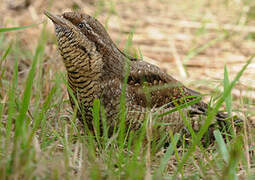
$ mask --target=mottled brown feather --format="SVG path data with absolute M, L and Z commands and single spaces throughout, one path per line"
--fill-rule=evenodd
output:
M 126 70 L 125 65 L 129 63 L 129 74 L 125 93 L 127 114 L 126 123 L 135 129 L 140 127 L 145 117 L 146 111 L 163 113 L 169 111 L 178 104 L 182 104 L 195 98 L 191 97 L 200 94 L 189 89 L 169 75 L 158 68 L 158 67 L 139 59 L 131 57 L 119 50 L 99 21 L 88 15 L 75 12 L 67 12 L 60 16 L 53 15 L 47 12 L 46 15 L 53 21 L 58 41 L 58 47 L 67 70 L 69 85 L 73 91 L 76 98 L 78 99 L 79 105 L 82 110 L 78 112 L 79 119 L 83 121 L 82 114 L 91 129 L 92 127 L 92 116 L 91 109 L 93 105 L 93 100 L 98 98 L 105 109 L 107 117 L 107 121 L 111 128 L 118 123 L 118 119 L 120 100 Z M 166 127 L 166 131 L 170 129 L 175 132 L 181 131 L 185 128 L 184 124 L 178 111 L 157 119 L 157 121 L 172 124 Z M 192 124 L 202 115 L 207 114 L 208 105 L 201 101 L 182 110 L 184 114 L 189 115 L 192 120 Z M 216 119 L 223 120 L 227 116 L 222 113 L 218 113 Z M 70 97 L 71 104 L 74 108 L 74 100 Z M 149 95 L 145 93 L 149 91 Z

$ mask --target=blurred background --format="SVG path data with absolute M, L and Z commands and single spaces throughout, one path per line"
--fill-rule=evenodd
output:
M 129 49 L 129 53 L 141 57 L 152 63 L 156 64 L 189 87 L 194 89 L 203 93 L 215 93 L 215 91 L 222 91 L 222 83 L 224 76 L 224 66 L 226 63 L 231 81 L 254 52 L 255 46 L 255 1 L 249 0 L 182 0 L 70 0 L 1 0 L 3 1 L 0 5 L 0 27 L 13 27 L 37 24 L 37 25 L 27 29 L 5 33 L 2 37 L 0 48 L 1 55 L 8 46 L 11 41 L 14 53 L 10 54 L 3 63 L 6 68 L 5 79 L 11 78 L 14 60 L 18 56 L 19 66 L 19 82 L 23 83 L 21 78 L 25 78 L 32 61 L 33 54 L 43 27 L 46 22 L 47 42 L 43 59 L 44 80 L 50 82 L 56 72 L 66 72 L 60 56 L 57 50 L 56 39 L 53 24 L 43 15 L 44 9 L 56 14 L 60 14 L 67 11 L 80 11 L 96 17 L 106 28 L 110 35 L 119 47 L 123 49 L 129 36 L 133 35 L 132 45 Z M 233 91 L 236 108 L 251 108 L 250 105 L 254 104 L 255 92 L 255 62 L 252 62 Z M 51 87 L 50 83 L 44 83 L 46 94 Z M 249 103 L 249 107 L 244 105 Z M 67 94 L 63 95 L 67 98 Z
M 126 49 L 129 54 L 138 57 L 155 64 L 190 88 L 208 95 L 204 97 L 206 102 L 214 102 L 221 97 L 223 89 L 229 85 L 224 79 L 224 66 L 226 65 L 231 82 L 253 54 L 255 49 L 255 0 L 249 0 L 73 0 L 0 0 L 0 135 L 0 179 L 45 179 L 85 179 L 90 176 L 94 179 L 149 179 L 152 174 L 154 179 L 168 179 L 173 172 L 180 174 L 179 179 L 213 179 L 254 179 L 255 149 L 255 59 L 250 64 L 232 91 L 233 98 L 227 97 L 221 109 L 237 114 L 244 122 L 242 132 L 235 135 L 235 128 L 231 134 L 234 140 L 226 138 L 226 145 L 222 137 L 227 137 L 219 131 L 213 131 L 217 142 L 210 149 L 203 149 L 192 134 L 192 145 L 194 137 L 197 149 L 192 150 L 186 143 L 187 137 L 182 134 L 183 146 L 173 145 L 178 134 L 172 135 L 171 131 L 167 132 L 171 137 L 171 145 L 166 150 L 163 142 L 165 134 L 159 142 L 142 144 L 145 128 L 132 134 L 122 142 L 121 134 L 108 139 L 107 134 L 101 142 L 87 135 L 71 109 L 66 88 L 65 68 L 57 48 L 57 43 L 53 25 L 44 15 L 45 10 L 55 14 L 61 14 L 67 11 L 80 11 L 95 17 L 102 23 L 120 49 Z M 19 27 L 14 31 L 4 32 L 12 27 Z M 232 178 L 228 178 L 227 174 L 233 174 Z M 188 157 L 186 152 L 191 152 Z M 207 126 L 206 122 L 202 129 Z M 170 155 L 174 152 L 175 156 Z

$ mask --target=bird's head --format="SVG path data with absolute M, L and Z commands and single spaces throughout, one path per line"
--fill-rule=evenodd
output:
M 99 46 L 102 47 L 112 42 L 112 41 L 108 34 L 101 23 L 99 21 L 92 17 L 86 14 L 75 12 L 68 12 L 64 13 L 61 15 L 54 15 L 46 11 L 45 10 L 45 15 L 50 19 L 51 19 L 55 26 L 55 30 L 59 41 L 64 37 L 67 39 L 70 39 L 77 40 L 84 43 L 84 41 L 88 42 L 95 43 L 95 46 Z
M 109 49 L 113 43 L 111 39 L 101 23 L 94 18 L 88 15 L 76 12 L 67 12 L 60 15 L 54 15 L 46 11 L 45 10 L 45 14 L 54 24 L 58 43 L 58 47 L 63 58 L 65 63 L 70 63 L 69 61 L 75 58 L 76 59 L 98 59 L 105 54 L 109 54 Z
M 76 12 L 67 12 L 60 15 L 54 15 L 46 11 L 45 10 L 45 14 L 54 24 L 58 43 L 58 47 L 63 58 L 68 72 L 68 67 L 73 64 L 82 64 L 83 70 L 88 71 L 98 71 L 105 72 L 105 74 L 113 73 L 114 74 L 118 74 L 122 76 L 123 72 L 123 64 L 125 58 L 123 53 L 119 50 L 110 37 L 101 23 L 97 20 L 89 15 Z M 89 66 L 85 66 L 84 63 L 87 63 L 88 62 Z M 80 69 L 79 67 L 75 67 L 76 69 Z

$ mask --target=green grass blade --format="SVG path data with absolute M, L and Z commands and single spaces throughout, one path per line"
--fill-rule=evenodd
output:
M 38 23 L 40 24 L 35 24 L 24 26 L 16 27 L 4 28 L 0 28 L 0 33 L 6 32 L 13 31 L 21 30 L 29 28 L 36 26 L 37 26 L 42 23 Z
M 99 99 L 95 99 L 93 102 L 93 107 L 92 111 L 93 121 L 94 122 L 93 125 L 95 135 L 99 145 L 100 145 L 100 101 Z
M 4 61 L 10 52 L 12 48 L 12 43 L 13 42 L 9 43 L 9 45 L 5 52 L 3 54 L 1 58 L 1 63 Z M 1 66 L 0 65 L 0 67 L 1 67 Z
M 126 91 L 127 83 L 130 71 L 130 63 L 128 58 L 125 58 L 125 76 L 122 88 L 120 100 L 120 115 L 119 132 L 119 143 L 121 150 L 124 146 L 125 142 L 124 143 L 125 137 L 125 132 L 126 126 L 125 128 L 126 116 Z M 131 45 L 132 43 L 133 31 L 130 32 L 132 33 L 130 33 L 127 41 L 126 44 L 124 52 L 125 54 L 126 52 Z
M 229 94 L 226 98 L 225 100 L 226 106 L 227 111 L 229 116 L 230 117 L 232 113 L 232 96 L 230 92 Z M 227 89 L 230 85 L 228 73 L 227 67 L 225 64 L 224 71 L 224 91 L 228 90 Z
M 5 69 L 2 69 L 2 64 L 6 59 L 6 58 L 11 51 L 12 47 L 12 42 L 10 42 L 8 47 L 3 54 L 0 61 L 0 80 L 1 81 L 1 79 L 2 79 L 4 75 Z M 0 83 L 0 89 L 2 85 L 2 83 L 1 82 Z
M 187 55 L 183 60 L 184 65 L 186 62 L 200 53 L 204 51 L 215 44 L 216 43 L 220 41 L 225 39 L 227 34 L 223 34 L 225 35 L 222 35 L 208 42 L 202 46 L 198 48 L 193 49 L 189 52 L 188 53 Z
M 7 149 L 9 143 L 10 143 L 12 120 L 14 115 L 16 115 L 15 100 L 15 93 L 17 88 L 18 78 L 18 61 L 16 57 L 15 59 L 14 68 L 14 72 L 12 80 L 12 83 L 9 88 L 8 98 L 9 96 L 8 109 L 8 115 L 6 129 L 6 141 L 5 145 Z
M 193 100 L 190 101 L 185 103 L 186 104 L 182 104 L 175 107 L 168 111 L 158 115 L 158 118 L 165 116 L 172 113 L 176 111 L 178 111 L 182 109 L 190 106 L 199 102 L 200 100 L 201 102 L 201 97 L 199 96 Z
M 0 130 L 4 129 L 3 118 L 2 118 L 4 107 L 4 103 L 0 103 Z M 2 140 L 2 137 L 4 140 L 4 135 L 3 137 L 1 132 L 0 135 L 0 142 L 4 142 Z
M 39 128 L 42 121 L 45 117 L 45 115 L 49 107 L 54 94 L 55 94 L 57 88 L 56 84 L 51 90 L 44 103 L 43 104 L 42 110 L 41 111 L 38 116 L 34 121 L 34 124 L 32 130 L 28 139 L 27 146 L 28 148 L 31 143 L 37 129 Z
M 236 138 L 232 146 L 231 147 L 229 160 L 227 166 L 223 169 L 222 174 L 221 180 L 222 179 L 231 179 L 236 180 L 238 179 L 237 172 L 236 172 L 238 168 L 238 164 L 241 157 L 243 153 L 243 141 L 241 136 L 237 137 L 239 138 Z
M 216 130 L 212 133 L 214 133 L 214 136 L 219 148 L 220 153 L 226 163 L 230 162 L 229 161 L 229 153 L 227 149 L 226 145 L 220 131 L 218 130 Z
M 17 117 L 15 125 L 16 126 L 15 131 L 15 142 L 22 133 L 23 124 L 24 124 L 26 118 L 26 114 L 28 110 L 30 101 L 32 94 L 32 88 L 34 79 L 36 72 L 36 66 L 39 59 L 39 56 L 44 53 L 44 50 L 46 38 L 45 24 L 39 41 L 37 47 L 32 61 L 32 65 L 29 71 L 26 81 L 25 88 L 18 117 Z
M 203 126 L 201 128 L 197 135 L 197 139 L 194 141 L 193 142 L 189 149 L 185 154 L 182 159 L 182 160 L 178 165 L 178 167 L 174 174 L 174 178 L 176 178 L 177 174 L 180 172 L 183 167 L 185 162 L 188 160 L 191 155 L 195 150 L 197 145 L 198 145 L 204 134 L 207 130 L 213 120 L 219 109 L 222 104 L 231 91 L 246 69 L 253 59 L 254 58 L 254 54 L 252 57 L 250 57 L 246 64 L 245 64 L 241 70 L 236 76 L 234 80 L 232 81 L 230 85 L 227 89 L 223 94 L 223 95 L 217 102 L 214 108 L 208 115 Z
M 12 173 L 14 166 L 15 168 L 16 157 L 18 156 L 17 152 L 21 152 L 21 150 L 24 150 L 23 154 L 22 158 L 24 158 L 28 161 L 30 148 L 26 148 L 24 149 L 24 146 L 20 146 L 21 143 L 22 145 L 26 144 L 26 139 L 28 131 L 27 127 L 29 123 L 24 121 L 26 121 L 26 114 L 28 110 L 30 101 L 32 94 L 32 88 L 34 79 L 36 72 L 36 67 L 40 54 L 44 52 L 44 47 L 45 43 L 42 42 L 46 41 L 45 31 L 45 25 L 44 28 L 36 49 L 36 51 L 32 61 L 32 65 L 30 69 L 26 80 L 25 87 L 22 100 L 21 103 L 18 103 L 19 107 L 18 108 L 19 113 L 16 119 L 15 120 L 14 143 L 12 152 L 11 156 L 11 160 L 8 168 L 7 169 L 7 173 L 10 174 Z
M 164 171 L 170 158 L 173 153 L 175 148 L 180 136 L 179 134 L 175 134 L 171 143 L 167 149 L 166 153 L 164 155 L 161 159 L 160 164 L 160 166 L 158 170 L 158 173 L 163 174 Z

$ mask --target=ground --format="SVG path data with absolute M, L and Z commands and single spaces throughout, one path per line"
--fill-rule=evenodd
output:
M 158 152 L 148 161 L 144 159 L 140 164 L 129 159 L 130 163 L 123 162 L 120 157 L 131 156 L 134 150 L 127 149 L 124 156 L 119 147 L 111 149 L 118 152 L 116 156 L 110 157 L 109 149 L 103 147 L 99 153 L 97 148 L 94 155 L 84 144 L 70 122 L 72 118 L 72 111 L 69 104 L 65 83 L 65 69 L 57 49 L 56 40 L 53 24 L 42 13 L 47 10 L 55 14 L 60 14 L 66 11 L 77 10 L 95 16 L 104 25 L 111 36 L 121 49 L 125 49 L 127 40 L 132 33 L 132 46 L 127 47 L 130 54 L 137 55 L 148 61 L 157 65 L 187 86 L 195 90 L 209 95 L 204 98 L 207 103 L 213 96 L 215 100 L 223 93 L 224 81 L 224 67 L 227 67 L 229 78 L 231 82 L 252 55 L 255 48 L 254 36 L 255 32 L 255 3 L 251 0 L 196 0 L 192 1 L 166 0 L 99 0 L 95 1 L 91 0 L 56 1 L 46 0 L 27 1 L 23 0 L 5 0 L 0 6 L 0 27 L 15 27 L 36 24 L 38 25 L 25 29 L 1 33 L 0 52 L 4 55 L 9 46 L 11 51 L 0 64 L 1 73 L 0 80 L 1 116 L 1 134 L 0 171 L 4 169 L 3 175 L 13 178 L 21 176 L 30 178 L 34 176 L 45 177 L 87 177 L 98 178 L 96 174 L 103 169 L 102 177 L 140 177 L 160 176 L 153 173 L 163 163 L 157 159 L 164 157 L 164 152 Z M 255 87 L 255 74 L 253 70 L 255 66 L 255 59 L 249 65 L 232 91 L 232 98 L 233 113 L 245 119 L 244 133 L 240 134 L 243 151 L 236 151 L 242 154 L 235 168 L 237 178 L 251 178 L 254 173 L 254 135 L 255 113 L 254 109 Z M 211 178 L 224 178 L 226 174 L 222 170 L 229 170 L 231 163 L 224 158 L 220 147 L 219 153 L 213 146 L 208 152 L 201 147 L 195 147 L 197 151 L 195 155 L 189 158 L 193 161 L 185 164 L 182 171 L 177 169 L 182 157 L 180 149 L 176 150 L 180 155 L 171 156 L 162 177 L 168 177 L 178 171 L 178 177 Z M 39 43 L 43 44 L 39 51 L 39 60 L 34 73 L 35 79 L 31 89 L 31 96 L 25 116 L 33 124 L 36 120 L 38 114 L 43 114 L 41 120 L 46 119 L 44 128 L 35 128 L 30 145 L 33 152 L 29 151 L 30 157 L 13 159 L 14 149 L 18 143 L 14 144 L 16 131 L 10 122 L 16 121 L 21 113 L 24 102 L 23 94 L 26 90 L 29 74 L 36 52 Z M 232 157 L 235 148 L 235 143 L 239 142 L 238 138 L 232 142 L 227 143 L 228 156 Z M 14 160 L 18 162 L 11 172 L 9 164 Z M 18 63 L 17 79 L 15 82 L 15 59 Z M 53 94 L 50 105 L 45 105 L 51 92 Z M 33 132 L 27 122 L 27 129 L 29 133 Z M 114 164 L 122 164 L 128 170 L 123 170 L 123 168 Z M 142 170 L 140 171 L 133 167 L 132 162 Z M 149 157 L 145 153 L 137 158 Z M 90 170 L 84 171 L 85 166 L 89 166 Z M 222 111 L 226 108 L 224 103 L 221 107 Z M 27 162 L 22 170 L 22 162 Z M 25 139 L 29 142 L 29 134 Z M 107 162 L 113 157 L 112 163 Z M 217 162 L 218 158 L 225 161 Z M 12 95 L 12 90 L 15 85 L 15 90 Z M 23 2 L 28 2 L 27 6 Z

